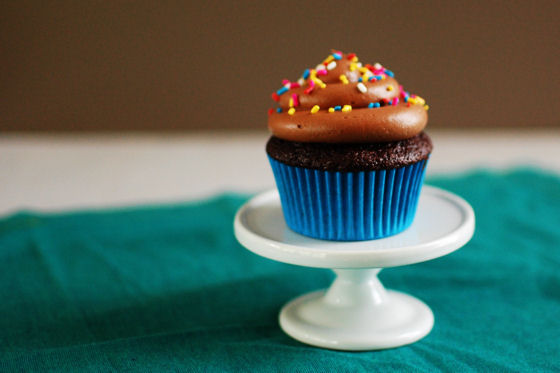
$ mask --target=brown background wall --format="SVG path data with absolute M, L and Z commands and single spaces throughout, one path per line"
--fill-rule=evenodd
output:
M 559 73 L 560 1 L 496 1 L 464 2 L 444 1 L 384 2 L 366 1 L 195 2 L 149 1 L 36 1 L 3 2 L 0 6 L 0 130 L 175 130 L 179 129 L 266 128 L 266 110 L 271 106 L 270 93 L 278 88 L 282 78 L 297 79 L 305 67 L 316 66 L 333 48 L 356 52 L 364 62 L 379 62 L 396 72 L 396 76 L 408 89 L 425 97 L 430 105 L 430 127 L 479 126 L 560 126 Z

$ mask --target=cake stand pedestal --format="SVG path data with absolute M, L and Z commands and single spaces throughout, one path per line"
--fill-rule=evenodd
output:
M 273 190 L 257 195 L 240 208 L 236 215 L 234 225 L 236 237 L 242 245 L 254 253 L 273 260 L 308 267 L 333 268 L 337 276 L 330 288 L 303 295 L 291 301 L 282 308 L 279 319 L 282 330 L 297 340 L 315 346 L 333 349 L 354 351 L 392 348 L 412 343 L 426 336 L 433 327 L 434 317 L 429 307 L 418 299 L 398 291 L 386 290 L 376 276 L 382 268 L 400 266 L 430 260 L 451 253 L 466 244 L 473 235 L 475 223 L 474 212 L 468 203 L 456 195 L 434 187 L 423 186 L 415 219 L 408 229 L 397 235 L 377 240 L 348 242 L 317 240 L 297 234 L 287 227 L 284 220 L 277 190 Z

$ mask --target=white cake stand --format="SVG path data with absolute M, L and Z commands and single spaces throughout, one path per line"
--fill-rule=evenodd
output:
M 367 350 L 391 348 L 413 343 L 427 335 L 433 327 L 434 317 L 429 307 L 421 301 L 407 294 L 385 289 L 376 276 L 381 268 L 405 265 L 430 260 L 451 253 L 466 244 L 473 235 L 475 223 L 474 212 L 468 203 L 456 195 L 434 187 L 423 186 L 415 219 L 410 228 L 395 236 L 371 241 L 341 242 L 312 239 L 293 232 L 285 224 L 277 190 L 272 190 L 258 195 L 242 206 L 236 215 L 234 224 L 235 234 L 240 243 L 254 253 L 273 260 L 309 267 L 333 268 L 337 276 L 329 289 L 308 293 L 293 300 L 282 308 L 279 318 L 282 329 L 293 338 L 310 345 L 339 350 Z

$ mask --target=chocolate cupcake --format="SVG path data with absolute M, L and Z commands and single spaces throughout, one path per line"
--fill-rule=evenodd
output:
M 422 98 L 408 93 L 394 78 L 394 74 L 379 64 L 361 64 L 355 54 L 344 54 L 335 50 L 316 69 L 307 69 L 297 82 L 283 81 L 283 86 L 272 95 L 279 107 L 269 110 L 268 126 L 273 135 L 268 142 L 266 149 L 276 180 L 287 225 L 298 233 L 315 238 L 331 240 L 367 240 L 385 237 L 401 232 L 412 223 L 432 145 L 428 136 L 422 132 L 427 123 L 427 106 Z

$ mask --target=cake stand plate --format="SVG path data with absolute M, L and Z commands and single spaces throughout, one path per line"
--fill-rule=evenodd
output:
M 433 313 L 427 305 L 410 295 L 385 289 L 376 276 L 381 268 L 399 266 L 430 260 L 451 253 L 466 244 L 473 235 L 475 223 L 474 212 L 468 203 L 456 195 L 435 187 L 423 186 L 415 219 L 412 225 L 400 234 L 377 240 L 348 242 L 319 240 L 300 235 L 289 229 L 285 223 L 277 190 L 273 190 L 257 195 L 240 208 L 236 215 L 234 224 L 235 234 L 239 242 L 252 252 L 273 260 L 308 267 L 333 268 L 337 276 L 330 288 L 301 296 L 293 300 L 282 308 L 279 319 L 281 327 L 287 334 L 300 341 L 312 345 L 327 348 L 352 351 L 391 348 L 413 343 L 427 335 L 432 328 L 434 321 Z

